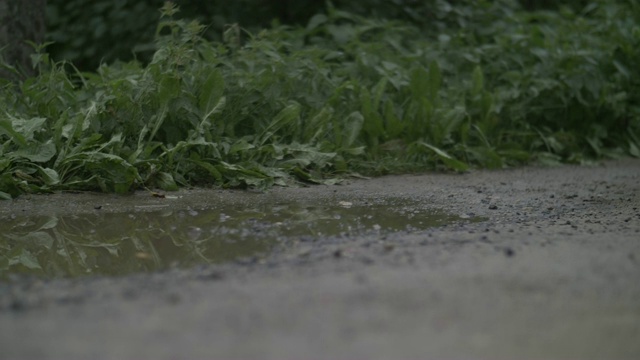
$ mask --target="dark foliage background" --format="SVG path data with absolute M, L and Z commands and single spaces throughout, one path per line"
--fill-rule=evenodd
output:
M 74 189 L 124 193 L 140 188 L 174 190 L 182 186 L 205 185 L 260 188 L 295 183 L 336 183 L 341 177 L 434 170 L 465 171 L 470 168 L 502 168 L 527 164 L 589 163 L 597 159 L 640 155 L 640 0 L 540 2 L 508 0 L 364 0 L 360 1 L 280 0 L 195 1 L 49 0 L 48 14 L 50 47 L 30 57 L 39 74 L 20 82 L 0 81 L 0 198 L 7 199 L 27 193 Z M 0 60 L 0 67 L 13 68 Z
M 136 58 L 146 63 L 153 53 L 155 32 L 159 17 L 158 10 L 165 0 L 49 0 L 47 6 L 47 40 L 54 43 L 47 49 L 54 60 L 69 60 L 82 70 L 93 70 L 102 62 L 110 63 L 116 60 L 127 61 Z M 243 28 L 251 31 L 269 26 L 274 23 L 283 24 L 305 24 L 314 14 L 324 11 L 326 4 L 324 0 L 223 0 L 201 1 L 174 0 L 181 7 L 180 17 L 197 20 L 208 26 L 205 37 L 211 40 L 220 40 L 226 26 L 237 23 Z M 368 17 L 400 19 L 424 26 L 426 30 L 436 31 L 448 23 L 459 24 L 473 19 L 465 19 L 464 6 L 452 9 L 452 5 L 483 2 L 490 3 L 492 1 L 462 0 L 362 0 L 358 1 L 334 0 L 333 4 L 340 9 Z M 520 5 L 527 9 L 558 9 L 566 5 L 578 11 L 589 2 L 584 0 L 553 1 L 549 0 L 520 0 Z M 502 2 L 516 2 L 512 0 L 502 0 Z

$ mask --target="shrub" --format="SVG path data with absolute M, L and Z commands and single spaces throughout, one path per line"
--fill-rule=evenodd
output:
M 640 12 L 635 2 L 612 3 L 602 1 L 577 12 L 568 7 L 558 12 L 528 12 L 509 2 L 465 2 L 457 7 L 443 8 L 438 20 L 443 29 L 431 32 L 409 21 L 367 18 L 329 6 L 326 13 L 314 15 L 304 27 L 279 26 L 252 34 L 235 25 L 227 28 L 220 41 L 210 42 L 200 35 L 207 29 L 198 22 L 175 18 L 176 8 L 166 3 L 156 32 L 155 51 L 148 64 L 133 61 L 101 65 L 95 73 L 65 72 L 65 62 L 50 62 L 46 53 L 37 54 L 42 74 L 18 85 L 0 83 L 0 157 L 0 197 L 9 198 L 27 192 L 61 189 L 98 189 L 123 193 L 142 187 L 170 190 L 189 184 L 263 188 L 295 182 L 332 183 L 341 175 L 444 169 L 463 171 L 470 166 L 497 168 L 532 162 L 584 162 L 594 158 L 640 155 L 640 96 L 637 64 L 640 60 Z

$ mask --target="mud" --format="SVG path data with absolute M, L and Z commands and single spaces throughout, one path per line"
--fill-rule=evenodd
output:
M 395 208 L 390 199 L 410 202 L 418 217 L 438 212 L 452 217 L 434 227 L 413 227 L 377 232 L 372 223 L 363 227 L 368 231 L 302 231 L 288 235 L 267 251 L 222 262 L 172 267 L 118 276 L 91 275 L 74 278 L 46 278 L 15 274 L 0 282 L 0 346 L 4 358 L 82 359 L 177 358 L 329 358 L 634 359 L 640 356 L 640 160 L 618 160 L 589 167 L 527 168 L 499 171 L 477 171 L 466 174 L 428 174 L 348 181 L 345 185 L 274 189 L 266 193 L 201 189 L 184 190 L 160 199 L 145 191 L 127 197 L 93 194 L 61 194 L 25 197 L 0 204 L 0 217 L 5 223 L 26 216 L 63 218 L 127 213 L 142 214 L 168 208 L 175 213 L 216 209 L 221 212 L 304 204 L 305 211 L 345 204 L 357 209 L 378 204 Z M 284 218 L 267 223 L 285 222 L 301 210 L 294 207 Z

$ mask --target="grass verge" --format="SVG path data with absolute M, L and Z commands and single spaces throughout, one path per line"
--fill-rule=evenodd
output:
M 50 62 L 42 46 L 33 60 L 41 74 L 19 84 L 0 82 L 0 198 L 9 199 L 23 193 L 62 190 L 96 190 L 123 193 L 139 188 L 171 190 L 190 185 L 266 188 L 293 182 L 331 183 L 349 174 L 371 175 L 439 169 L 465 170 L 471 167 L 501 168 L 534 162 L 551 163 L 569 162 L 580 163 L 601 157 L 640 156 L 640 5 L 635 1 L 595 1 L 578 13 L 567 8 L 557 12 L 526 12 L 509 2 L 474 1 L 439 10 L 440 21 L 422 26 L 405 22 L 364 18 L 329 6 L 326 13 L 314 16 L 304 28 L 278 27 L 250 35 L 238 26 L 229 26 L 219 44 L 202 39 L 202 24 L 172 18 L 178 8 L 165 4 L 156 39 L 157 50 L 149 65 L 134 62 L 103 65 L 94 73 L 69 72 L 70 64 Z

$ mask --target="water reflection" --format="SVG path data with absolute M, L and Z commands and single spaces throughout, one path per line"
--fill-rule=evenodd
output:
M 0 276 L 5 277 L 11 273 L 27 273 L 49 277 L 76 276 L 91 274 L 117 275 L 162 269 L 172 266 L 188 266 L 200 263 L 216 263 L 266 253 L 282 240 L 302 236 L 316 236 L 355 235 L 370 232 L 383 232 L 423 229 L 461 220 L 457 217 L 422 209 L 405 202 L 355 205 L 343 201 L 329 206 L 294 203 L 282 203 L 244 208 L 196 209 L 173 210 L 166 204 L 156 208 L 140 207 L 131 213 L 108 213 L 99 211 L 84 215 L 37 217 L 9 217 L 0 220 Z

